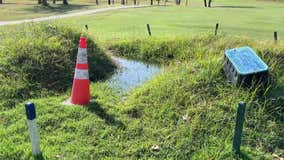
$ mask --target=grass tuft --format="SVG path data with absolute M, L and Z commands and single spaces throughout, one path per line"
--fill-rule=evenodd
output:
M 13 106 L 20 100 L 38 96 L 57 93 L 61 93 L 67 90 L 72 83 L 73 78 L 78 46 L 80 37 L 83 33 L 78 28 L 57 24 L 50 24 L 44 23 L 39 25 L 33 24 L 27 24 L 23 26 L 12 27 L 10 30 L 0 33 L 2 40 L 0 43 L 1 48 L 0 53 L 0 84 L 2 92 L 0 93 L 0 97 L 4 103 L 5 106 Z M 90 71 L 90 78 L 92 81 L 105 79 L 116 67 L 104 52 L 90 37 L 88 40 L 88 55 Z

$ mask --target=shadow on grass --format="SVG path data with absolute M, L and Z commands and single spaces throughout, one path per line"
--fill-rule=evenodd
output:
M 243 160 L 254 160 L 256 158 L 261 158 L 256 156 L 258 155 L 252 152 L 246 152 L 245 150 L 245 152 L 241 150 L 240 152 L 236 153 L 237 152 L 232 152 L 233 154 L 234 159 Z
M 251 157 L 247 154 L 241 151 L 239 154 L 239 158 L 243 160 L 253 160 L 252 157 Z
M 62 4 L 59 4 L 55 5 L 47 5 L 49 6 L 35 5 L 35 6 L 30 8 L 26 8 L 22 9 L 22 10 L 35 13 L 63 13 L 75 10 L 77 10 L 91 6 L 92 5 L 75 4 L 64 5 Z
M 20 6 L 25 6 L 28 5 L 26 6 L 31 5 L 35 5 L 33 6 L 37 5 L 37 1 L 31 2 L 19 2 L 21 1 L 13 2 L 7 2 L 4 0 L 5 1 L 1 4 L 4 5 L 20 5 L 18 6 L 22 5 Z
M 4 2 L 0 5 L 14 5 L 18 3 L 8 2 Z
M 242 9 L 242 8 L 246 9 L 253 8 L 257 8 L 259 7 L 251 6 L 215 6 L 212 8 L 237 8 Z
M 279 87 L 271 91 L 270 97 L 284 97 L 284 86 L 280 86 L 282 87 Z
M 104 119 L 106 124 L 116 126 L 120 128 L 124 129 L 127 127 L 120 121 L 115 119 L 115 116 L 112 114 L 108 114 L 105 109 L 102 108 L 97 102 L 93 101 L 91 101 L 86 107 L 87 110 L 91 112 L 96 114 L 97 115 L 102 119 Z
M 45 159 L 42 154 L 43 153 L 38 154 L 40 155 L 34 156 L 34 160 L 45 160 Z
M 266 115 L 268 115 L 272 118 L 276 120 L 274 121 L 280 124 L 282 124 L 284 121 L 283 112 L 284 114 L 284 107 L 283 109 L 284 103 L 284 86 L 281 86 L 271 91 L 271 93 L 267 96 L 269 97 L 269 101 L 266 104 Z

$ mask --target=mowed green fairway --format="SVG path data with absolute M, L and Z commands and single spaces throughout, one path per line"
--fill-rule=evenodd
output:
M 121 1 L 115 0 L 113 5 L 109 6 L 107 0 L 98 0 L 99 4 L 100 5 L 96 5 L 96 1 L 94 0 L 68 0 L 69 5 L 64 5 L 61 3 L 63 2 L 58 0 L 54 5 L 51 0 L 48 1 L 49 5 L 47 6 L 38 5 L 37 1 L 35 0 L 3 0 L 3 4 L 0 5 L 0 21 L 7 21 L 34 18 L 49 16 L 65 14 L 75 12 L 85 11 L 87 10 L 101 8 L 116 6 L 120 5 Z M 139 4 L 150 4 L 147 2 L 144 1 L 146 0 L 141 0 Z M 132 3 L 128 2 L 133 5 L 133 1 Z
M 76 11 L 90 9 L 99 8 L 94 4 L 96 3 L 91 3 L 87 1 L 83 0 L 77 1 L 79 0 L 72 0 L 70 1 L 70 5 L 66 6 L 67 5 L 62 5 L 62 1 L 58 2 L 54 5 L 50 0 L 49 2 L 50 6 L 42 6 L 37 4 L 37 1 L 33 0 L 3 0 L 4 4 L 0 5 L 0 21 L 4 21 L 15 20 L 33 18 L 48 16 L 59 14 L 62 14 Z
M 197 35 L 201 33 L 205 33 L 209 32 L 213 34 L 216 22 L 220 22 L 220 32 L 224 34 L 248 36 L 257 39 L 273 39 L 273 31 L 279 31 L 279 39 L 284 39 L 284 3 L 267 1 L 235 1 L 237 2 L 217 0 L 213 2 L 213 8 L 204 8 L 202 1 L 190 1 L 189 6 L 166 6 L 137 9 L 131 9 L 109 12 L 96 15 L 91 15 L 67 19 L 63 21 L 69 23 L 71 22 L 82 25 L 88 24 L 90 29 L 90 33 L 103 42 L 110 43 L 118 40 L 139 38 L 148 36 L 146 25 L 148 22 L 151 26 L 153 36 Z

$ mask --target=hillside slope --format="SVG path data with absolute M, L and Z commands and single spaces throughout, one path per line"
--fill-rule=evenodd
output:
M 205 35 L 194 37 L 180 37 L 168 39 L 141 39 L 117 43 L 110 46 L 114 54 L 141 60 L 166 64 L 165 71 L 152 80 L 126 94 L 122 95 L 112 89 L 104 82 L 96 82 L 91 85 L 92 97 L 91 103 L 85 107 L 63 105 L 62 102 L 68 98 L 69 92 L 62 96 L 31 100 L 37 105 L 38 123 L 41 136 L 41 144 L 44 158 L 49 159 L 65 158 L 94 159 L 224 159 L 272 159 L 271 153 L 283 156 L 283 115 L 284 97 L 283 93 L 284 79 L 284 69 L 283 60 L 284 48 L 280 45 L 271 44 L 266 42 L 257 42 L 238 37 L 216 37 Z M 268 88 L 255 88 L 247 89 L 234 86 L 227 82 L 222 71 L 222 60 L 224 49 L 247 45 L 253 47 L 270 67 L 271 82 Z M 16 108 L 0 113 L 0 137 L 4 140 L 0 142 L 0 159 L 16 159 L 20 157 L 27 160 L 32 158 L 23 104 L 18 104 Z M 235 156 L 231 150 L 237 103 L 240 101 L 247 101 L 246 119 L 244 129 L 242 152 L 242 156 Z M 158 151 L 151 148 L 155 145 L 159 145 Z

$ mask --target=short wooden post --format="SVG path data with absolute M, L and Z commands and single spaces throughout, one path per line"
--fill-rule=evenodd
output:
M 243 128 L 244 119 L 246 103 L 244 102 L 240 102 L 238 105 L 236 121 L 234 137 L 233 144 L 233 151 L 237 154 L 241 153 L 240 152 L 241 141 Z
M 219 25 L 219 23 L 216 23 L 215 30 L 215 37 L 218 33 Z
M 151 29 L 149 24 L 147 24 L 147 28 L 149 36 L 151 36 Z
M 276 43 L 278 39 L 278 35 L 276 30 L 274 33 L 274 40 Z

